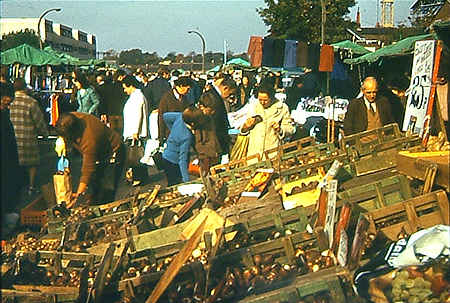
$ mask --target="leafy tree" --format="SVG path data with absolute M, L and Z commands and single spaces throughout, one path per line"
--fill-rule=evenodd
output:
M 285 39 L 293 39 L 301 41 L 321 42 L 321 30 L 322 10 L 321 1 L 317 0 L 264 0 L 267 6 L 264 8 L 258 8 L 257 11 L 266 25 L 270 26 L 269 33 L 274 37 Z M 355 0 L 325 0 L 326 4 L 325 42 L 330 43 L 344 39 L 346 36 L 346 28 L 356 29 L 356 23 L 352 22 L 346 16 L 350 13 L 349 8 L 355 5 Z
M 2 35 L 1 44 L 0 43 L 2 52 L 3 51 L 19 46 L 23 44 L 27 44 L 34 47 L 39 48 L 39 39 L 35 31 L 31 29 L 24 29 L 26 30 L 22 30 Z
M 121 52 L 119 56 L 119 64 L 136 65 L 143 64 L 143 55 L 141 50 L 139 49 L 133 49 L 129 50 L 126 50 Z
M 161 60 L 161 59 L 156 52 L 152 52 L 154 53 L 144 53 L 143 56 L 143 63 L 151 65 L 158 64 Z
M 175 62 L 176 60 L 176 54 L 175 52 L 171 52 L 169 53 L 168 53 L 166 57 L 165 56 L 164 60 L 170 60 L 171 62 Z

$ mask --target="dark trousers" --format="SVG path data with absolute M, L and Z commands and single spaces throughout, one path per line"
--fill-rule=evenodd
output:
M 110 158 L 103 162 L 97 163 L 97 168 L 92 178 L 89 186 L 90 188 L 90 196 L 91 203 L 97 204 L 101 204 L 115 200 L 115 195 L 121 179 L 124 173 L 124 167 L 126 151 L 124 144 L 122 144 L 116 154 L 114 163 L 110 163 Z
M 164 164 L 164 169 L 167 177 L 168 185 L 169 186 L 170 186 L 181 183 L 182 182 L 182 178 L 179 166 L 178 164 L 174 164 L 171 162 L 163 158 Z

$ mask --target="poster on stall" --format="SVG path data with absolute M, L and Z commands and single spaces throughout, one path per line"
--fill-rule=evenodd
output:
M 431 114 L 434 97 L 435 88 L 431 85 L 436 81 L 440 52 L 436 52 L 436 40 L 426 40 L 424 41 L 417 41 L 415 45 L 414 55 L 412 68 L 411 79 L 402 130 L 406 131 L 410 130 L 412 133 L 416 133 L 423 137 L 426 135 L 426 127 L 428 124 Z

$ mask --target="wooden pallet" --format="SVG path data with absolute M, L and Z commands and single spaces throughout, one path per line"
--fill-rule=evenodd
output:
M 269 159 L 274 158 L 274 154 L 278 154 L 282 156 L 288 153 L 294 153 L 302 150 L 305 148 L 310 147 L 316 145 L 315 138 L 313 137 L 307 137 L 292 142 L 286 143 L 277 147 L 269 149 L 265 151 L 264 152 L 264 159 Z
M 394 241 L 398 240 L 398 236 L 401 232 L 405 232 L 411 234 L 421 229 L 427 228 L 439 224 L 449 225 L 450 221 L 449 201 L 445 192 L 441 190 L 413 198 L 402 202 L 369 212 L 365 214 L 369 222 L 369 232 L 375 234 L 379 232 L 383 233 L 387 238 Z

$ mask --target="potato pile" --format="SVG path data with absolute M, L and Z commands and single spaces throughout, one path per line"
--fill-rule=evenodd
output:
M 424 272 L 419 270 L 414 267 L 409 267 L 411 268 L 401 270 L 397 272 L 392 282 L 391 298 L 392 298 L 391 302 L 420 303 L 432 303 L 449 302 L 450 297 L 449 290 L 449 283 L 443 279 L 443 272 L 435 271 L 431 268 Z

